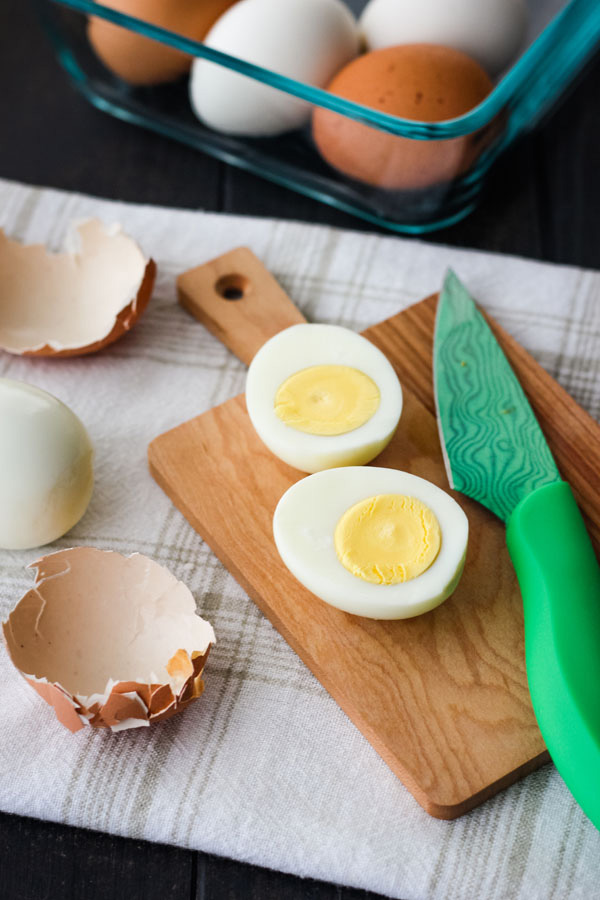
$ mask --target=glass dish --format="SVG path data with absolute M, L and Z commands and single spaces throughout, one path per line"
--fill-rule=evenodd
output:
M 293 80 L 89 0 L 32 0 L 60 61 L 79 90 L 99 109 L 180 141 L 220 159 L 391 230 L 414 235 L 445 227 L 465 217 L 475 206 L 486 175 L 496 158 L 522 133 L 532 128 L 553 104 L 583 66 L 600 39 L 600 0 L 529 0 L 530 34 L 526 48 L 481 104 L 459 118 L 434 123 L 403 119 L 353 103 L 310 85 Z M 275 137 L 237 137 L 215 131 L 196 118 L 190 106 L 186 78 L 156 87 L 132 87 L 108 71 L 93 53 L 86 36 L 86 21 L 91 14 L 197 57 L 201 57 L 319 107 L 331 110 L 348 120 L 366 124 L 392 141 L 428 144 L 427 151 L 446 155 L 459 138 L 467 149 L 459 163 L 441 166 L 444 176 L 423 187 L 383 189 L 349 177 L 329 165 L 316 150 L 309 125 Z M 346 0 L 356 15 L 367 0 Z

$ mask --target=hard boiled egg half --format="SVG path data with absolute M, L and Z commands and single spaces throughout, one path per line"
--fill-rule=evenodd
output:
M 335 467 L 362 465 L 373 459 L 390 441 L 397 427 L 402 408 L 402 389 L 393 368 L 383 353 L 366 339 L 351 330 L 339 326 L 319 324 L 300 324 L 289 327 L 272 338 L 260 349 L 250 364 L 246 386 L 246 404 L 251 421 L 260 438 L 273 453 L 293 467 L 311 473 Z
M 399 619 L 413 617 L 433 609 L 450 596 L 458 585 L 465 561 L 468 536 L 468 520 L 462 509 L 450 495 L 425 479 L 399 470 L 373 467 L 348 467 L 319 472 L 306 477 L 289 488 L 276 507 L 273 523 L 274 539 L 283 562 L 301 584 L 323 601 L 348 613 L 375 619 Z

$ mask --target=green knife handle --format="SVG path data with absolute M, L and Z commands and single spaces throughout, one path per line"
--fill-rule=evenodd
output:
M 542 734 L 555 765 L 578 803 L 596 827 L 600 829 L 600 568 L 590 539 L 569 485 L 565 482 L 556 482 L 537 489 L 519 503 L 508 522 L 507 543 L 522 592 L 525 622 L 525 651 L 528 682 L 534 711 Z

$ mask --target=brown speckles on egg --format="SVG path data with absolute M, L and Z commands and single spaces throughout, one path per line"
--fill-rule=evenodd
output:
M 417 44 L 386 48 L 369 53 L 351 62 L 333 79 L 328 89 L 333 93 L 358 103 L 408 119 L 432 122 L 458 117 L 479 104 L 492 89 L 492 81 L 477 63 L 459 51 L 435 45 Z M 330 164 L 349 176 L 376 186 L 393 189 L 423 188 L 452 178 L 464 172 L 473 160 L 473 142 L 471 136 L 442 141 L 418 141 L 391 135 L 324 109 L 316 109 L 313 118 L 313 135 L 319 151 Z

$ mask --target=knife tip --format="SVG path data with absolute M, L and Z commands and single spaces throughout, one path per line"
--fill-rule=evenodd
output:
M 448 267 L 446 270 L 443 284 L 445 290 L 458 285 L 462 287 L 462 283 L 458 277 L 456 273 L 452 267 Z

